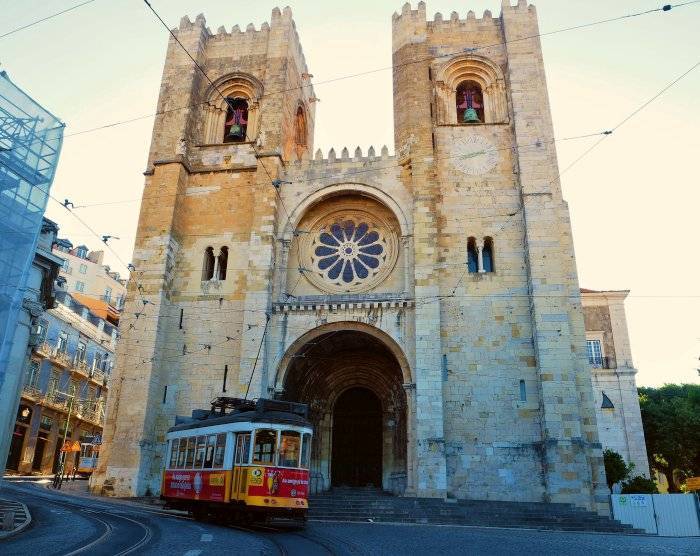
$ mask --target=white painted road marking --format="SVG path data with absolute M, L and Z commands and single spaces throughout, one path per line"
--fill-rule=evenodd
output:
M 211 542 L 213 539 L 213 535 L 211 534 L 202 534 L 200 540 L 200 542 Z

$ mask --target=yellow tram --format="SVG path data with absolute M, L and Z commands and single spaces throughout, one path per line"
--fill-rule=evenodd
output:
M 167 433 L 167 463 L 163 473 L 161 496 L 169 507 L 188 510 L 199 520 L 211 515 L 234 521 L 283 517 L 305 522 L 308 505 L 309 473 L 312 427 L 308 419 L 308 407 L 303 404 L 258 398 L 256 402 L 232 398 L 217 398 L 212 404 L 211 411 L 188 422 L 174 426 Z

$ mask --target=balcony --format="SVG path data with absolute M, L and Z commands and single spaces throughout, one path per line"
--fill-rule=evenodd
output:
M 67 396 L 56 393 L 50 393 L 45 396 L 44 401 L 45 405 L 57 410 L 67 412 L 70 404 L 70 400 Z
M 107 386 L 107 375 L 104 371 L 97 369 L 93 369 L 90 374 L 89 377 L 91 380 L 101 386 Z
M 35 352 L 38 354 L 43 356 L 47 358 L 51 357 L 53 349 L 48 343 L 49 342 L 44 341 L 35 347 Z
M 34 386 L 28 385 L 24 385 L 22 393 L 22 397 L 38 402 L 43 398 L 43 394 L 41 390 Z
M 97 402 L 84 401 L 79 404 L 76 414 L 78 418 L 96 425 L 102 426 L 104 422 L 105 411 L 103 403 Z
M 589 363 L 593 368 L 608 369 L 616 368 L 615 362 L 613 358 L 607 356 L 603 357 L 592 357 L 594 358 L 589 357 Z
M 86 361 L 74 359 L 71 370 L 87 378 L 90 376 L 92 370 L 90 365 L 88 365 Z
M 71 367 L 71 359 L 69 355 L 65 352 L 56 348 L 51 351 L 50 357 L 51 361 L 62 367 L 67 368 Z

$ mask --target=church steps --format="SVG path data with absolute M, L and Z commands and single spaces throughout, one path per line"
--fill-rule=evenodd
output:
M 336 489 L 327 493 L 312 496 L 309 501 L 309 519 L 316 521 L 379 522 L 414 523 L 543 529 L 567 531 L 589 531 L 619 533 L 640 533 L 629 526 L 591 512 L 566 504 L 466 500 L 448 501 L 432 498 L 400 498 L 381 491 L 368 489 Z

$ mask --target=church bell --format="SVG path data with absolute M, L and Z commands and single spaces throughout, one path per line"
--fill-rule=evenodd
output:
M 236 124 L 232 124 L 229 130 L 228 136 L 231 138 L 240 139 L 244 137 L 242 126 Z
M 474 108 L 467 108 L 464 113 L 463 119 L 463 123 L 480 123 L 480 121 L 476 111 Z

